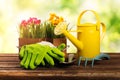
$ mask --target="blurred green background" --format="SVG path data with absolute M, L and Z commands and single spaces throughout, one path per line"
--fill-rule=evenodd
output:
M 105 36 L 102 42 L 101 43 L 101 52 L 120 52 L 120 12 L 119 8 L 120 0 L 0 0 L 0 53 L 17 53 L 18 51 L 17 47 L 18 45 L 18 40 L 19 36 L 18 31 L 19 24 L 23 19 L 27 19 L 30 17 L 36 17 L 42 20 L 42 21 L 46 20 L 49 16 L 49 13 L 55 12 L 57 15 L 63 16 L 66 21 L 70 24 L 69 27 L 74 29 L 76 26 L 77 19 L 79 15 L 83 10 L 90 9 L 94 10 L 99 14 L 101 21 L 105 23 L 107 28 L 107 31 Z M 75 52 L 76 50 L 74 46 L 68 41 L 68 46 L 70 43 L 71 47 L 68 48 L 68 52 Z M 86 15 L 85 19 L 92 19 L 93 17 L 92 18 L 87 15 Z

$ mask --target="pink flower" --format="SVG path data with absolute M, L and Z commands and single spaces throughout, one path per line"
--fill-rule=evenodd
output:
M 33 22 L 36 24 L 40 24 L 41 22 L 41 20 L 37 20 Z
M 39 27 L 41 27 L 40 23 L 41 25 L 41 20 L 34 17 L 31 18 L 31 17 L 27 20 L 22 20 L 22 21 L 19 26 L 20 32 L 20 36 L 23 37 L 28 38 L 29 36 L 29 38 L 33 37 L 31 38 L 40 37 L 40 34 L 37 34 L 43 32 L 41 28 Z
M 41 20 L 37 20 L 39 19 L 33 17 L 32 19 L 31 16 L 27 22 L 29 24 L 40 24 L 41 22 Z
M 23 20 L 20 25 L 21 26 L 26 27 L 27 25 L 27 21 L 25 20 Z
M 28 24 L 32 24 L 33 23 L 33 19 L 30 17 L 27 21 Z
M 20 27 L 27 27 L 27 25 L 39 25 L 41 22 L 41 20 L 34 17 L 32 18 L 30 17 L 27 21 L 25 20 L 22 21 L 20 25 Z

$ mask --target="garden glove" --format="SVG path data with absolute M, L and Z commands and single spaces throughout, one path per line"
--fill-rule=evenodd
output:
M 54 64 L 54 59 L 58 60 L 60 62 L 64 62 L 65 58 L 64 57 L 64 53 L 59 50 L 63 50 L 65 46 L 65 44 L 61 44 L 60 47 L 59 45 L 57 49 L 53 44 L 52 44 L 48 42 L 42 42 L 39 44 L 33 44 L 22 46 L 21 51 L 20 49 L 20 54 L 19 54 L 21 59 L 22 59 L 20 63 L 20 65 L 27 69 L 29 68 L 31 69 L 35 69 L 39 64 L 40 66 L 40 64 L 44 66 L 50 64 L 48 65 L 54 66 L 55 62 Z
M 60 44 L 57 48 L 51 43 L 49 42 L 43 41 L 39 44 L 46 45 L 48 48 L 47 54 L 45 54 L 44 61 L 42 62 L 46 62 L 48 63 L 44 63 L 43 67 L 44 66 L 46 65 L 44 64 L 48 65 L 48 64 L 52 66 L 54 66 L 55 62 L 54 64 L 55 60 L 58 60 L 60 62 L 64 62 L 65 60 L 65 54 L 62 52 L 61 51 L 65 48 L 65 44 L 64 43 Z M 48 45 L 49 45 L 49 46 L 48 47 Z
M 31 69 L 35 69 L 42 61 L 47 51 L 47 47 L 45 46 L 43 46 L 39 44 L 32 44 L 30 45 L 26 45 L 21 48 L 20 52 L 19 56 L 20 54 L 20 58 L 22 58 L 21 63 L 20 61 L 20 65 L 27 69 L 30 68 Z
M 65 58 L 65 54 L 58 49 L 59 48 L 51 47 L 52 48 L 48 49 L 47 54 L 54 58 L 60 62 L 64 62 L 65 60 L 64 56 Z
M 46 63 L 46 65 L 54 66 L 55 64 L 55 60 L 57 60 L 59 62 L 64 62 L 65 60 L 65 54 L 58 49 L 59 48 L 53 47 L 51 47 L 47 46 L 49 47 L 47 52 L 44 57 L 43 61 L 45 62 L 45 61 L 47 62 L 43 65 L 44 67 Z

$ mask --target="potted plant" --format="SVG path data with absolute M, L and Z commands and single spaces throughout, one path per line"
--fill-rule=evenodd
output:
M 51 13 L 48 20 L 44 22 L 46 27 L 46 37 L 47 41 L 51 41 L 55 46 L 61 45 L 59 44 L 64 43 L 66 44 L 66 38 L 63 34 L 59 35 L 55 35 L 54 33 L 54 29 L 60 22 L 64 22 L 64 21 L 63 17 L 58 16 L 54 13 Z
M 34 18 L 29 18 L 28 20 L 24 20 L 20 23 L 19 28 L 19 47 L 23 46 L 24 45 L 34 43 L 39 42 L 43 40 L 45 40 L 45 32 L 46 34 L 45 30 L 46 31 L 44 27 L 41 23 L 41 20 L 33 17 Z
M 41 20 L 33 17 L 34 18 L 29 18 L 28 20 L 24 20 L 20 23 L 19 30 L 19 37 L 20 35 L 19 40 L 19 47 L 23 46 L 23 45 L 39 42 L 45 40 L 50 42 L 54 44 L 56 46 L 60 45 L 61 43 L 65 43 L 66 45 L 66 39 L 64 35 L 63 34 L 59 35 L 55 35 L 54 32 L 55 27 L 61 22 L 64 22 L 64 19 L 63 18 L 56 15 L 57 14 L 52 13 L 52 15 L 51 13 L 49 19 L 45 21 L 42 23 L 41 24 Z

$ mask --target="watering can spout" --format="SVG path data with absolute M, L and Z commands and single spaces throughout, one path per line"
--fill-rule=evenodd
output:
M 76 38 L 72 35 L 69 33 L 70 32 L 66 30 L 67 26 L 66 22 L 62 22 L 60 23 L 55 27 L 54 32 L 56 35 L 64 34 L 74 45 L 79 49 L 77 50 L 82 50 L 83 48 L 83 43 Z M 83 32 L 81 31 L 69 31 L 72 32 Z
M 76 46 L 78 50 L 82 50 L 83 48 L 83 43 L 76 38 L 67 31 L 65 31 L 67 30 L 63 31 L 63 34 Z M 80 31 L 79 30 L 79 32 L 80 32 Z

